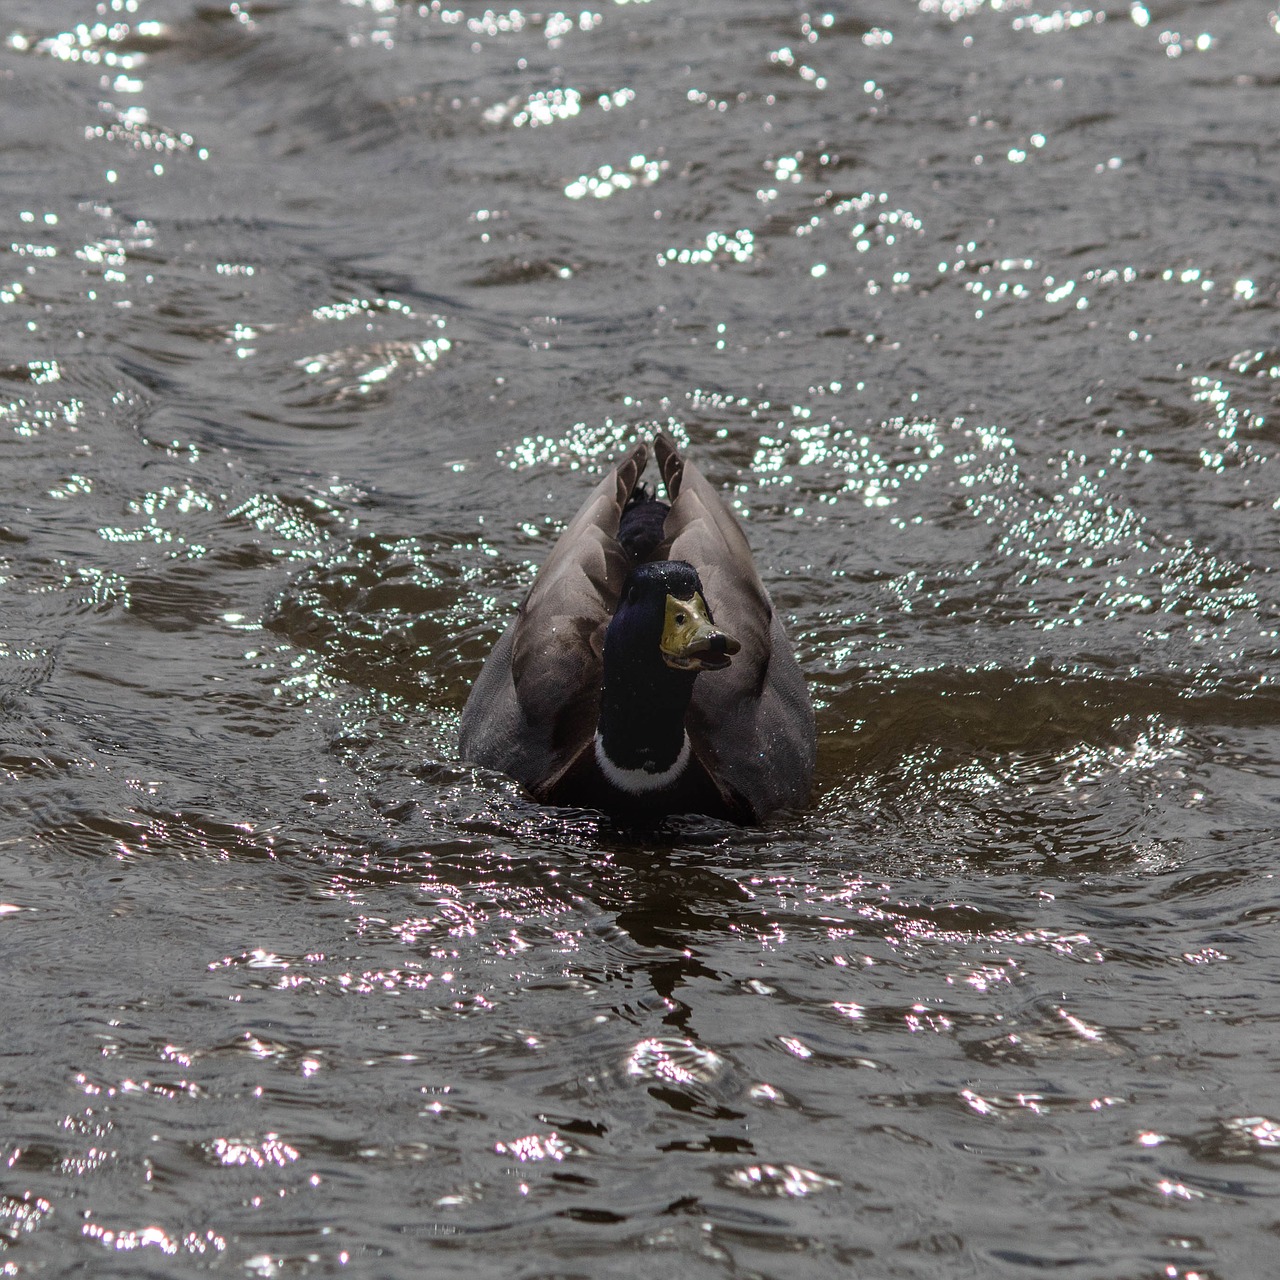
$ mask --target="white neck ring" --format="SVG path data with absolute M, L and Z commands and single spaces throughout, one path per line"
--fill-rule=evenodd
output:
M 691 750 L 688 734 L 684 734 L 680 751 L 675 761 L 666 769 L 659 772 L 642 769 L 629 769 L 618 767 L 606 754 L 601 734 L 598 730 L 594 739 L 594 751 L 596 760 L 606 780 L 625 793 L 633 795 L 642 795 L 663 789 L 675 783 L 684 772 L 689 762 Z

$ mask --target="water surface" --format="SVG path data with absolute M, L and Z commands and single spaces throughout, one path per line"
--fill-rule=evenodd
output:
M 1040 8 L 1020 0 L 871 0 L 813 8 L 772 0 L 659 0 L 540 11 L 462 3 L 14 0 L 0 19 L 0 341 L 0 945 L 5 977 L 0 1062 L 0 1275 L 165 1275 L 1019 1277 L 1247 1280 L 1270 1273 L 1280 1212 L 1278 807 L 1280 788 L 1277 218 L 1280 16 L 1253 0 Z M 635 837 L 588 813 L 547 810 L 457 757 L 455 729 L 470 683 L 557 533 L 610 457 L 661 426 L 734 501 L 814 691 L 821 744 L 813 808 L 753 832 L 693 817 Z

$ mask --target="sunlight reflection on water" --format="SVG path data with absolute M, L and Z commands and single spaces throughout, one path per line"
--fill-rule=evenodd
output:
M 1270 1261 L 1275 883 L 1277 742 L 1274 432 L 1278 353 L 1270 97 L 1280 18 L 1242 0 L 1190 11 L 927 0 L 883 14 L 633 1 L 578 12 L 347 0 L 300 6 L 63 0 L 17 6 L 0 32 L 13 146 L 0 241 L 0 519 L 3 931 L 10 1002 L 0 1272 L 226 1264 L 254 1274 L 562 1273 L 841 1274 L 1265 1275 Z M 591 481 L 632 438 L 662 429 L 688 449 L 740 516 L 815 694 L 821 754 L 813 807 L 756 831 L 689 816 L 640 836 L 587 812 L 548 810 L 457 758 L 457 719 L 472 678 Z

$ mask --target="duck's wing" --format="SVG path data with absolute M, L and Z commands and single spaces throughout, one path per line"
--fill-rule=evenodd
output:
M 616 538 L 621 513 L 649 461 L 649 447 L 641 442 L 600 482 L 559 538 L 513 620 L 491 654 L 474 685 L 463 712 L 459 742 L 464 759 L 502 771 L 522 782 L 535 796 L 544 797 L 592 739 L 598 718 L 604 631 L 615 608 L 630 562 Z
M 657 558 L 689 561 L 698 571 L 716 622 L 742 645 L 726 670 L 702 673 L 696 681 L 687 724 L 693 749 L 728 803 L 759 818 L 777 808 L 803 804 L 811 789 L 815 754 L 815 724 L 807 687 L 780 619 L 755 568 L 749 545 L 736 518 L 693 463 L 683 458 L 670 440 L 660 434 L 655 441 L 655 452 L 671 504 Z

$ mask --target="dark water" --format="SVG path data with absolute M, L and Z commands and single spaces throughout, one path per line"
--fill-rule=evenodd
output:
M 810 9 L 780 0 L 660 0 L 536 11 L 459 4 L 8 0 L 0 22 L 0 770 L 0 1275 L 626 1277 L 1023 1277 L 1250 1280 L 1273 1273 L 1280 1222 L 1280 837 L 1280 435 L 1280 17 L 1267 0 L 1039 8 L 1021 0 L 870 0 Z M 659 839 L 626 837 L 588 814 L 547 811 L 458 761 L 454 732 L 470 682 L 556 532 L 606 459 L 659 424 L 736 500 L 819 706 L 819 782 L 812 810 L 757 832 L 681 819 Z

